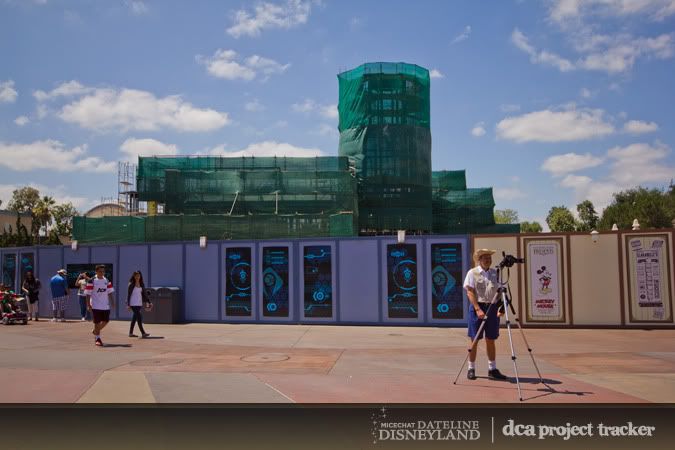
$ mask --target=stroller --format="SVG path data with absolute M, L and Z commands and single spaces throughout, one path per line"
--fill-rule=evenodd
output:
M 0 291 L 0 308 L 2 316 L 2 323 L 5 325 L 16 323 L 20 323 L 27 326 L 28 320 L 28 316 L 19 305 L 19 302 L 25 301 L 25 298 L 18 296 L 10 291 Z

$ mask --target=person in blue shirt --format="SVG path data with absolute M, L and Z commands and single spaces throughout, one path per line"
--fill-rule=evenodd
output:
M 67 273 L 65 269 L 60 269 L 55 276 L 50 279 L 50 285 L 52 297 L 52 303 L 53 317 L 51 321 L 54 322 L 60 321 L 65 323 L 65 313 L 69 291 L 67 280 Z

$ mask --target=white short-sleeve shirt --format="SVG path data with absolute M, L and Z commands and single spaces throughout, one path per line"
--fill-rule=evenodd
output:
M 467 274 L 465 278 L 463 286 L 464 288 L 471 287 L 472 289 L 476 289 L 476 278 L 474 272 L 477 269 L 482 276 L 491 281 L 494 286 L 498 286 L 498 280 L 497 269 L 491 268 L 486 271 L 480 265 L 475 268 L 470 270 Z M 482 303 L 489 303 L 491 300 L 483 300 L 482 302 L 479 297 L 478 301 Z
M 92 309 L 101 310 L 110 310 L 108 295 L 114 292 L 113 285 L 104 276 L 103 278 L 93 277 L 88 283 L 84 294 L 91 297 Z

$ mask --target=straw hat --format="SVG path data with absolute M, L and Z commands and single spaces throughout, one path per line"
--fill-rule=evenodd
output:
M 476 263 L 477 263 L 482 255 L 491 255 L 495 253 L 496 253 L 496 251 L 488 249 L 479 249 L 474 252 L 473 258 Z

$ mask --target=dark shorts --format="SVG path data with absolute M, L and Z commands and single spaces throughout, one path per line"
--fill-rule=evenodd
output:
M 101 310 L 93 309 L 92 312 L 93 318 L 93 322 L 96 324 L 102 322 L 108 322 L 109 320 L 110 314 L 110 310 Z
M 479 337 L 481 340 L 484 336 L 490 339 L 497 339 L 499 335 L 499 327 L 500 319 L 497 315 L 498 310 L 498 306 L 496 304 L 490 309 L 486 323 Z M 468 335 L 472 339 L 474 339 L 481 325 L 482 321 L 477 315 L 472 305 L 469 304 Z M 479 303 L 479 305 L 484 312 L 488 311 L 489 304 Z

